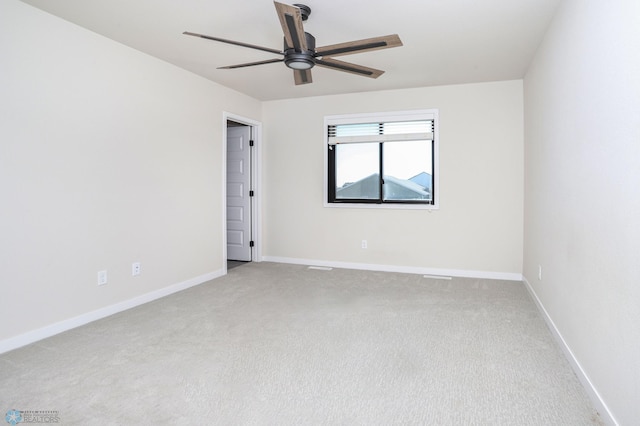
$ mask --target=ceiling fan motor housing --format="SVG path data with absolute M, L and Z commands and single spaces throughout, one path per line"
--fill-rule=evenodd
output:
M 284 50 L 285 56 L 284 61 L 287 67 L 294 69 L 311 69 L 315 64 L 315 37 L 305 31 L 305 37 L 307 46 L 307 50 L 304 52 L 298 52 L 293 48 L 288 46 L 285 39 L 284 46 Z

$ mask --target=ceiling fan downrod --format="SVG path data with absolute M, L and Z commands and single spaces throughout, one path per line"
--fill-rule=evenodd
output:
M 293 6 L 295 6 L 299 8 L 301 12 L 301 16 L 303 21 L 306 21 L 310 15 L 311 13 L 311 8 L 305 5 L 301 4 L 293 4 Z

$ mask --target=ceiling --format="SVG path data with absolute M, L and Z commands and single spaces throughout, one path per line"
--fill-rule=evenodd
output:
M 315 36 L 317 47 L 397 33 L 403 42 L 402 47 L 341 56 L 341 60 L 387 71 L 381 77 L 373 79 L 319 67 L 313 67 L 313 84 L 294 86 L 293 72 L 281 63 L 219 71 L 216 67 L 279 58 L 271 53 L 183 35 L 183 30 L 281 50 L 283 45 L 283 32 L 272 0 L 134 0 L 22 0 L 27 3 L 102 35 L 263 101 L 290 98 L 441 85 L 506 80 L 522 78 L 537 47 L 541 41 L 560 0 L 395 0 L 391 1 L 351 0 L 294 0 L 310 6 L 313 12 L 304 25 L 305 30 Z

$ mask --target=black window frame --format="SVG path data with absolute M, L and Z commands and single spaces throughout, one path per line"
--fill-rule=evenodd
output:
M 438 117 L 437 110 L 423 110 L 416 112 L 410 112 L 419 116 L 418 120 L 431 120 L 433 138 L 429 140 L 431 147 L 431 185 L 430 189 L 431 195 L 430 199 L 421 200 L 385 199 L 384 188 L 384 149 L 385 143 L 398 143 L 386 141 L 376 141 L 375 136 L 371 136 L 372 140 L 365 143 L 377 143 L 379 151 L 378 168 L 379 185 L 378 198 L 337 198 L 336 171 L 336 145 L 328 143 L 332 117 L 325 117 L 326 146 L 326 197 L 325 201 L 327 206 L 348 205 L 367 205 L 372 206 L 381 205 L 414 206 L 422 206 L 430 208 L 437 208 L 439 191 L 438 184 L 438 139 L 437 135 Z M 387 123 L 399 121 L 412 121 L 396 119 L 395 116 L 406 116 L 406 113 L 392 113 L 376 114 L 372 116 L 380 118 L 378 123 L 380 130 Z M 339 116 L 348 125 L 349 115 Z M 353 115 L 361 120 L 364 114 Z M 369 124 L 374 124 L 374 121 L 369 121 Z M 354 120 L 354 124 L 360 122 Z

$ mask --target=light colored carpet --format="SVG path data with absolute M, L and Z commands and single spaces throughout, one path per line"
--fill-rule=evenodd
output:
M 249 263 L 248 261 L 241 261 L 231 260 L 227 260 L 227 269 L 228 271 L 235 268 L 245 265 Z
M 318 271 L 303 266 L 253 262 L 229 271 L 227 276 L 0 356 L 0 410 L 56 410 L 62 424 L 96 425 L 121 424 L 242 425 L 598 425 L 602 423 L 556 344 L 522 283 L 472 279 L 434 280 L 417 275 L 346 270 Z

